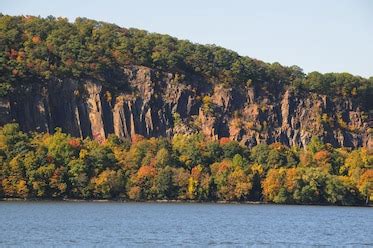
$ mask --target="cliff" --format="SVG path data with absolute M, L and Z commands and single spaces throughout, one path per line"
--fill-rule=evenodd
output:
M 264 143 L 280 142 L 289 146 L 305 146 L 314 134 L 336 147 L 372 147 L 372 117 L 352 97 L 342 97 L 336 98 L 291 88 L 278 83 L 269 88 L 249 85 L 234 87 L 208 83 L 201 77 L 167 72 L 142 66 L 123 66 L 121 82 L 126 90 L 115 90 L 106 87 L 94 79 L 71 80 L 50 79 L 43 83 L 24 85 L 17 88 L 11 93 L 0 99 L 0 125 L 10 122 L 18 122 L 23 131 L 53 132 L 58 127 L 76 137 L 91 137 L 98 140 L 102 140 L 112 133 L 124 138 L 139 134 L 147 137 L 158 136 L 171 136 L 176 133 L 184 133 L 200 131 L 214 139 L 225 137 L 239 141 L 248 146 Z

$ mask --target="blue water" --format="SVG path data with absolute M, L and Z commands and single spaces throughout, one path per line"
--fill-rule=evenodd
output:
M 115 247 L 145 247 L 183 246 L 192 247 L 218 246 L 249 247 L 301 247 L 322 246 L 373 247 L 373 208 L 313 206 L 257 205 L 225 204 L 207 204 L 135 203 L 97 202 L 0 202 L 0 247 L 18 246 L 31 247 L 74 247 L 78 246 Z

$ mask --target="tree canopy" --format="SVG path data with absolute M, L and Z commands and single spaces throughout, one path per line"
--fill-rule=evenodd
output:
M 180 73 L 187 76 L 198 75 L 211 84 L 220 83 L 228 86 L 252 84 L 265 88 L 269 86 L 287 86 L 298 89 L 333 95 L 355 97 L 368 106 L 367 101 L 371 101 L 373 94 L 373 78 L 368 79 L 346 73 L 324 73 L 312 72 L 306 75 L 298 66 L 283 66 L 278 63 L 267 63 L 237 54 L 236 52 L 213 45 L 205 45 L 195 44 L 186 40 L 179 40 L 171 36 L 152 33 L 132 28 L 128 29 L 120 27 L 116 25 L 78 17 L 73 24 L 65 18 L 56 18 L 52 16 L 45 18 L 29 16 L 10 16 L 0 14 L 0 95 L 5 95 L 13 88 L 26 84 L 48 80 L 52 78 L 93 78 L 114 89 L 120 88 L 122 68 L 127 65 L 140 65 L 165 71 Z
M 0 129 L 0 197 L 37 198 L 57 199 L 66 198 L 93 199 L 167 200 L 230 201 L 265 201 L 277 203 L 354 205 L 369 202 L 373 196 L 373 155 L 364 148 L 353 150 L 345 148 L 336 149 L 316 139 L 304 150 L 287 147 L 278 143 L 267 145 L 259 145 L 250 149 L 226 138 L 219 141 L 212 141 L 197 133 L 188 135 L 177 135 L 171 139 L 161 138 L 146 139 L 137 135 L 131 141 L 112 136 L 102 143 L 87 138 L 82 140 L 63 133 L 58 128 L 54 134 L 26 134 L 20 131 L 17 124 L 8 124 Z

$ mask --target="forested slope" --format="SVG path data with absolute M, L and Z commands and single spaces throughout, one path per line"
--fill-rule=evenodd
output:
M 136 199 L 259 200 L 292 203 L 362 204 L 369 196 L 372 185 L 372 132 L 373 80 L 345 73 L 305 73 L 297 66 L 283 66 L 278 63 L 266 63 L 214 45 L 203 45 L 141 30 L 121 28 L 116 25 L 78 17 L 73 24 L 64 18 L 0 15 L 0 123 L 3 127 L 0 131 L 0 193 L 3 197 L 80 198 L 123 198 Z
M 52 199 L 70 198 L 77 199 L 174 200 L 221 201 L 264 201 L 277 203 L 361 205 L 368 203 L 373 193 L 373 156 L 364 147 L 353 151 L 346 148 L 334 149 L 330 144 L 323 144 L 318 138 L 313 138 L 305 150 L 294 147 L 290 148 L 278 143 L 268 145 L 262 144 L 250 149 L 226 138 L 214 141 L 200 134 L 182 135 L 175 135 L 172 139 L 158 138 L 145 139 L 135 134 L 131 140 L 122 140 L 112 135 L 102 143 L 89 139 L 82 140 L 62 133 L 59 129 L 53 134 L 38 134 L 28 135 L 20 131 L 16 124 L 6 124 L 0 131 L 0 196 L 5 197 Z
M 370 129 L 373 92 L 373 78 L 367 79 L 345 73 L 322 73 L 314 72 L 305 75 L 298 66 L 285 67 L 277 63 L 270 64 L 239 55 L 232 51 L 211 45 L 199 45 L 165 35 L 151 34 L 141 30 L 120 28 L 116 25 L 80 18 L 71 23 L 66 19 L 50 17 L 46 18 L 0 16 L 1 43 L 0 58 L 1 107 L 0 112 L 0 124 L 16 121 L 24 131 L 43 131 L 52 132 L 59 126 L 63 131 L 79 137 L 93 137 L 104 140 L 110 133 L 127 138 L 134 134 L 140 134 L 147 137 L 156 136 L 171 136 L 176 133 L 190 133 L 199 131 L 215 139 L 229 137 L 250 146 L 262 143 L 280 142 L 287 145 L 305 146 L 314 135 L 335 146 L 359 147 L 371 145 Z

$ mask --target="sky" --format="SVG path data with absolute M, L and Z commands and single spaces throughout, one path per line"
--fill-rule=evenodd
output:
M 259 59 L 268 62 L 278 62 L 287 66 L 298 65 L 306 72 L 316 71 L 325 72 L 348 72 L 352 74 L 367 77 L 373 76 L 373 0 L 314 0 L 310 1 L 288 0 L 264 0 L 260 1 L 242 0 L 190 0 L 186 1 L 168 0 L 121 0 L 53 0 L 0 0 L 0 13 L 14 15 L 32 15 L 44 17 L 49 15 L 67 17 L 71 22 L 77 17 L 83 17 L 113 23 L 126 28 L 132 27 L 169 35 L 201 44 L 215 44 L 236 51 L 241 55 Z

